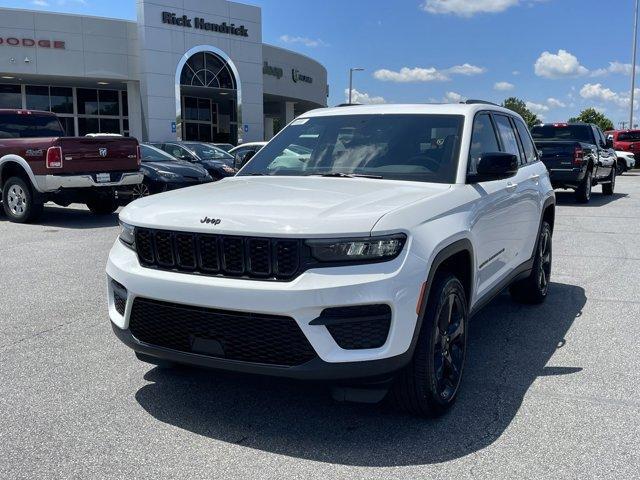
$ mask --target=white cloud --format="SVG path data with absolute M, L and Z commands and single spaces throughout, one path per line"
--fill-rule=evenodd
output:
M 546 105 L 541 103 L 537 103 L 528 101 L 524 103 L 526 103 L 526 107 L 530 110 L 537 114 L 542 114 L 540 113 L 548 112 L 550 108 Z
M 449 91 L 445 93 L 444 97 L 444 101 L 447 103 L 458 103 L 465 100 L 467 98 L 456 92 L 450 91 Z
M 602 68 L 592 71 L 591 74 L 592 77 L 598 77 L 605 76 L 611 74 L 622 74 L 626 76 L 630 76 L 632 69 L 632 64 L 628 63 L 623 63 L 616 61 L 612 62 L 609 62 L 609 66 L 606 68 Z M 636 67 L 636 72 L 639 72 L 640 68 Z
M 515 87 L 513 84 L 505 81 L 495 82 L 493 89 L 499 91 L 509 91 L 514 89 Z
M 320 39 L 312 39 L 307 37 L 299 36 L 293 36 L 285 34 L 285 35 L 280 36 L 280 40 L 285 43 L 292 44 L 301 44 L 307 47 L 313 48 L 323 46 L 328 46 L 327 43 Z
M 566 50 L 560 49 L 556 54 L 546 51 L 542 53 L 535 63 L 534 70 L 536 75 L 542 77 L 556 79 L 554 78 L 573 77 L 589 74 L 589 70 L 580 64 L 577 58 Z
M 352 89 L 352 103 L 363 104 L 383 104 L 387 102 L 383 97 L 379 96 L 371 96 L 366 93 L 357 91 L 356 89 Z M 348 88 L 344 90 L 345 94 L 345 103 L 348 102 L 349 92 Z
M 408 68 L 410 67 L 403 67 L 398 71 L 394 71 L 386 69 L 381 69 L 374 72 L 374 78 L 383 81 L 388 81 L 404 83 L 413 82 L 448 81 L 452 75 L 462 75 L 469 76 L 476 75 L 486 72 L 485 68 L 465 63 L 465 64 L 453 66 L 449 68 L 440 70 L 433 67 L 424 68 L 420 67 Z
M 606 87 L 599 83 L 593 84 L 587 82 L 580 90 L 580 96 L 585 99 L 594 101 L 598 101 L 608 103 L 613 103 L 620 107 L 625 107 L 629 105 L 630 100 L 627 94 L 620 94 Z
M 470 17 L 479 13 L 496 13 L 501 12 L 520 3 L 520 0 L 424 0 L 420 6 L 424 11 L 434 14 L 452 14 L 464 17 Z
M 44 0 L 32 0 L 31 2 L 34 6 L 45 7 L 49 6 L 49 5 L 48 1 Z
M 512 75 L 516 76 L 520 75 L 520 71 L 516 70 L 514 70 L 513 72 L 512 70 Z
M 562 108 L 566 107 L 566 104 L 560 100 L 559 100 L 555 98 L 551 97 L 547 99 L 547 105 L 551 108 Z

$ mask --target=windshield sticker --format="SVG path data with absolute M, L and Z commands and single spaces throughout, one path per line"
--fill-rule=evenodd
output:
M 303 119 L 298 119 L 293 121 L 291 124 L 292 125 L 303 125 L 308 122 L 309 119 L 307 118 L 301 118 Z

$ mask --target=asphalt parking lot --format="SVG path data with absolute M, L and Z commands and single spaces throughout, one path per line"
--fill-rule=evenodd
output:
M 97 218 L 82 208 L 47 207 L 39 225 L 13 225 L 0 215 L 0 478 L 354 478 L 640 478 L 640 241 L 640 172 L 619 177 L 615 196 L 603 197 L 598 186 L 590 205 L 575 204 L 572 194 L 559 192 L 554 245 L 553 283 L 547 303 L 536 308 L 513 304 L 507 294 L 500 297 L 472 321 L 466 377 L 458 404 L 445 418 L 429 421 L 406 416 L 383 407 L 335 404 L 323 387 L 186 370 L 163 371 L 141 362 L 113 336 L 106 312 L 104 264 L 117 232 L 117 216 Z

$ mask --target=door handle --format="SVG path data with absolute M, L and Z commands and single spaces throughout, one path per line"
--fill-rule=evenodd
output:
M 508 182 L 506 186 L 506 189 L 509 191 L 514 191 L 518 186 L 518 184 L 516 183 Z

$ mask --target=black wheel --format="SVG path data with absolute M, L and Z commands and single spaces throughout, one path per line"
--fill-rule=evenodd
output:
M 616 164 L 616 174 L 620 176 L 621 175 L 627 170 L 626 168 L 626 164 L 624 160 L 618 160 Z
M 576 190 L 576 198 L 578 202 L 583 203 L 588 203 L 591 197 L 592 183 L 592 171 L 587 171 L 583 180 L 579 186 Z
M 2 199 L 4 211 L 11 222 L 18 223 L 28 223 L 37 219 L 41 214 L 43 210 L 43 204 L 36 201 L 30 185 L 24 179 L 17 177 L 10 177 L 5 183 L 2 192 Z
M 117 201 L 114 196 L 104 195 L 97 195 L 87 201 L 86 205 L 93 214 L 100 215 L 106 215 L 114 213 L 117 209 L 119 205 Z
M 151 189 L 149 184 L 145 180 L 141 183 L 136 185 L 132 188 L 132 197 L 135 201 L 135 199 L 143 198 L 151 194 Z
M 417 343 L 411 362 L 397 377 L 391 392 L 392 399 L 398 407 L 414 415 L 434 417 L 444 414 L 455 402 L 462 378 L 466 353 L 468 312 L 465 291 L 460 281 L 453 275 L 446 273 L 437 275 L 432 287 Z
M 548 222 L 544 221 L 540 233 L 537 244 L 533 267 L 530 275 L 525 279 L 514 284 L 509 289 L 513 299 L 521 303 L 532 304 L 538 304 L 544 302 L 548 292 L 552 263 L 552 235 L 551 228 Z
M 609 196 L 614 194 L 615 185 L 616 179 L 616 168 L 612 168 L 611 172 L 610 177 L 607 183 L 603 183 L 602 187 L 602 191 L 604 195 L 608 195 Z

